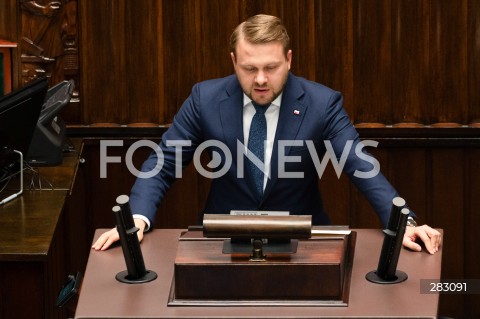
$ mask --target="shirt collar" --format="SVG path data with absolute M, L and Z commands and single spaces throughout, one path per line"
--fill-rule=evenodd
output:
M 273 101 L 272 102 L 271 104 L 276 106 L 280 107 L 281 103 L 281 99 L 282 99 L 283 92 L 281 92 L 277 98 Z M 243 105 L 244 107 L 250 104 L 252 100 L 244 93 L 243 96 Z

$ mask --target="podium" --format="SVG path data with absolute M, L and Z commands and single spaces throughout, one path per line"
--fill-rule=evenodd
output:
M 298 305 L 325 306 L 346 306 L 348 302 L 348 294 L 356 232 L 346 235 L 320 236 L 302 240 L 292 240 L 291 244 L 295 246 L 295 252 L 285 253 L 280 251 L 290 243 L 279 242 L 269 243 L 266 249 L 264 261 L 250 262 L 252 248 L 250 243 L 242 244 L 244 251 L 234 253 L 230 252 L 225 253 L 225 247 L 230 247 L 230 239 L 204 238 L 201 231 L 188 231 L 179 238 L 177 252 L 174 264 L 174 273 L 168 306 L 206 306 L 224 306 L 226 302 L 231 305 L 262 306 L 294 306 Z
M 174 265 L 180 243 L 179 239 L 186 230 L 170 229 L 158 229 L 146 234 L 141 246 L 146 265 L 159 275 L 155 281 L 139 285 L 129 285 L 118 282 L 114 277 L 118 272 L 124 270 L 125 264 L 121 247 L 117 246 L 105 251 L 91 251 L 75 315 L 76 319 L 97 318 L 257 318 L 352 318 L 358 317 L 381 318 L 436 318 L 439 299 L 439 294 L 420 294 L 420 279 L 440 279 L 442 250 L 433 255 L 424 252 L 420 253 L 402 249 L 398 267 L 409 275 L 406 281 L 393 285 L 381 285 L 372 283 L 364 278 L 367 273 L 376 268 L 383 240 L 383 232 L 378 229 L 352 229 L 356 234 L 356 241 L 350 280 L 348 306 L 324 305 L 263 305 L 249 306 L 234 304 L 224 301 L 222 305 L 168 306 L 174 274 Z M 96 230 L 95 241 L 106 229 Z M 234 283 L 236 273 L 231 273 L 231 282 Z

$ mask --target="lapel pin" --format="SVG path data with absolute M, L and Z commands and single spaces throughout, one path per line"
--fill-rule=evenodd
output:
M 294 112 L 294 115 L 299 115 L 300 113 L 300 111 L 298 110 L 294 110 L 293 114 Z

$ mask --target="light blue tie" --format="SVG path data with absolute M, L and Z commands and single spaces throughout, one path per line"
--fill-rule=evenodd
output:
M 267 125 L 265 115 L 266 111 L 270 105 L 261 105 L 257 104 L 252 101 L 252 103 L 255 108 L 256 112 L 252 119 L 249 133 L 248 144 L 248 150 L 259 158 L 260 161 L 264 162 L 264 156 L 265 150 L 264 143 L 266 139 L 267 135 Z M 254 182 L 257 193 L 260 197 L 264 194 L 263 193 L 264 173 L 254 164 L 249 160 L 247 166 Z

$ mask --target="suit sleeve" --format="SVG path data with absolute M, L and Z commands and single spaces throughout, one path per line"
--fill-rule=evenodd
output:
M 343 172 L 347 174 L 351 180 L 366 198 L 372 206 L 382 222 L 383 226 L 387 226 L 392 204 L 392 199 L 398 195 L 397 192 L 380 171 L 380 167 L 378 161 L 370 154 L 366 152 L 360 139 L 357 131 L 356 131 L 343 107 L 343 99 L 340 93 L 336 92 L 331 97 L 326 112 L 326 123 L 324 139 L 329 140 L 335 153 L 338 162 L 343 153 L 348 151 L 348 156 L 346 160 Z M 349 144 L 352 147 L 348 150 Z M 378 167 L 374 166 L 378 163 Z
M 195 85 L 191 94 L 183 104 L 179 111 L 175 116 L 172 124 L 163 135 L 157 149 L 153 151 L 147 159 L 142 165 L 141 172 L 150 173 L 154 176 L 147 178 L 137 177 L 130 194 L 130 204 L 133 213 L 145 216 L 153 225 L 158 207 L 166 193 L 178 176 L 178 175 L 191 161 L 196 148 L 201 142 L 199 99 L 199 86 Z

